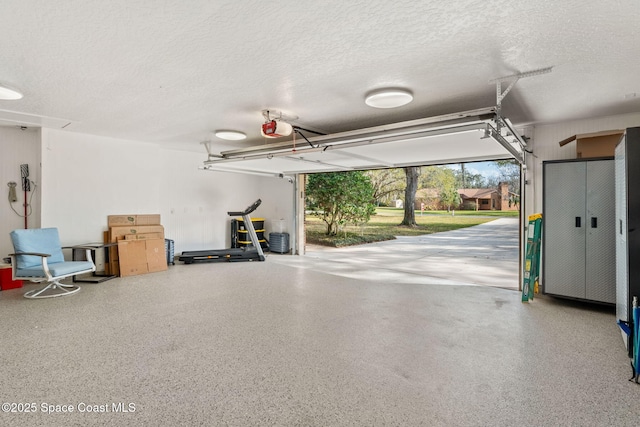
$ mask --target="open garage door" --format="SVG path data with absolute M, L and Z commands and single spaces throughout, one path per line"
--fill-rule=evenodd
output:
M 304 254 L 304 174 L 313 173 L 436 165 L 507 159 L 516 159 L 521 165 L 525 165 L 526 143 L 509 121 L 498 114 L 494 107 L 392 124 L 352 131 L 276 143 L 214 153 L 207 144 L 208 157 L 202 168 L 213 171 L 243 173 L 284 178 L 296 183 L 296 227 L 292 240 L 293 253 Z M 520 250 L 522 253 L 522 217 L 525 207 L 521 204 L 520 230 Z M 521 185 L 521 202 L 525 202 L 524 185 Z
M 269 176 L 289 176 L 297 174 L 417 166 L 514 158 L 523 165 L 525 142 L 508 120 L 497 115 L 495 107 L 405 122 L 346 132 L 319 136 L 222 152 L 218 154 L 210 152 L 208 158 L 204 163 L 204 169 L 229 172 L 248 173 Z

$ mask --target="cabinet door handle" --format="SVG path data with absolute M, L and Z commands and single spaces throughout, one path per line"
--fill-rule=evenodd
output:
M 591 228 L 597 228 L 597 217 L 591 217 Z
M 580 228 L 581 226 L 581 217 L 575 217 L 575 227 Z

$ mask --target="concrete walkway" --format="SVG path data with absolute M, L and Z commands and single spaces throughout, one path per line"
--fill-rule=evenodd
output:
M 452 231 L 427 235 L 406 237 L 402 236 L 394 240 L 342 248 L 330 248 L 312 245 L 307 245 L 307 255 L 299 257 L 270 255 L 269 261 L 292 265 L 341 276 L 373 281 L 381 281 L 393 283 L 454 285 L 481 285 L 517 289 L 519 282 L 518 218 L 502 218 L 479 225 Z

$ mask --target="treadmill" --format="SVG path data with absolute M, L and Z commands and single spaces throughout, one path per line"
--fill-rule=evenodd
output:
M 259 261 L 265 261 L 265 257 L 256 232 L 251 219 L 249 215 L 259 207 L 261 203 L 261 199 L 258 200 L 241 212 L 228 212 L 228 216 L 242 216 L 244 224 L 248 232 L 252 245 L 246 247 L 211 250 L 191 251 L 182 252 L 178 259 L 186 264 L 191 264 L 195 262 L 222 262 Z

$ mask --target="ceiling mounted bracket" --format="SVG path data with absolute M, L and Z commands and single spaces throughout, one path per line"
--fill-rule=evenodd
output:
M 500 133 L 502 113 L 501 115 L 502 101 L 518 81 L 522 78 L 530 77 L 552 72 L 553 67 L 549 67 L 540 69 L 508 76 L 498 78 L 489 81 L 489 83 L 496 83 L 496 113 L 498 118 L 497 123 L 498 127 L 497 131 Z M 504 91 L 502 89 L 502 84 L 510 81 L 510 83 Z
M 262 115 L 266 122 L 274 120 L 281 121 L 289 123 L 298 119 L 298 116 L 284 114 L 283 112 L 275 110 L 266 109 L 262 111 Z
M 506 149 L 519 164 L 524 165 L 526 162 L 526 147 L 527 143 L 524 138 L 517 131 L 514 126 L 508 118 L 496 117 L 494 124 L 488 122 L 484 131 L 484 136 L 480 139 L 484 139 L 488 137 L 492 138 Z
M 210 160 L 213 158 L 222 158 L 222 156 L 218 154 L 213 153 L 211 150 L 211 141 L 203 141 L 199 144 L 202 144 L 205 148 L 207 152 L 208 156 L 208 160 Z

